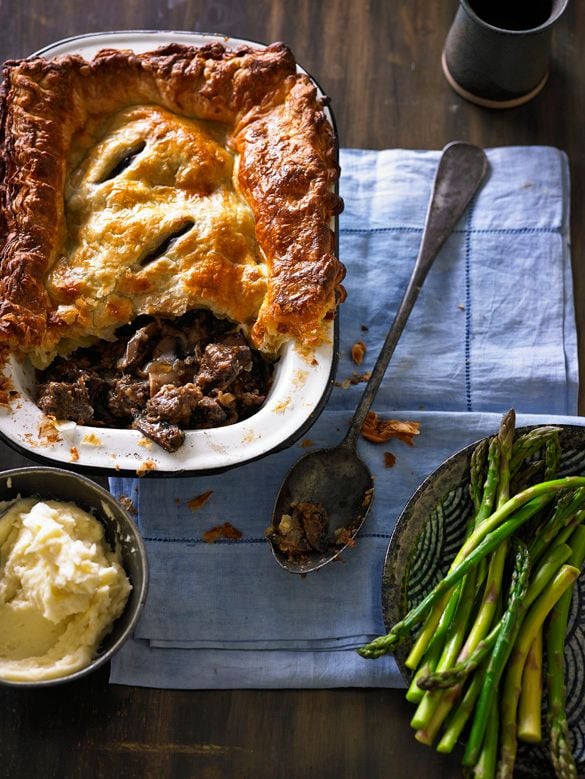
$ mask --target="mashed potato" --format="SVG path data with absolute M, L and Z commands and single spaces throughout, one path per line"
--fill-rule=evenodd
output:
M 124 609 L 131 586 L 116 554 L 108 548 L 100 522 L 74 504 L 28 498 L 18 500 L 0 519 L 0 678 L 12 681 L 36 681 L 58 678 L 74 672 L 89 664 L 101 640 Z

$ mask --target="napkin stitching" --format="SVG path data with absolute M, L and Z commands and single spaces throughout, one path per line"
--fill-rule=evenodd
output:
M 507 228 L 457 228 L 451 232 L 455 234 L 467 234 L 468 232 L 475 235 L 496 234 L 562 234 L 564 231 L 562 226 L 552 227 L 529 227 Z M 370 233 L 399 232 L 422 232 L 424 228 L 413 226 L 390 226 L 386 227 L 368 227 L 364 228 L 340 227 L 340 233 L 366 234 Z
M 467 411 L 471 412 L 473 408 L 471 388 L 471 326 L 472 318 L 471 313 L 472 305 L 470 276 L 471 274 L 471 226 L 473 210 L 475 205 L 475 198 L 471 204 L 468 211 L 466 220 L 465 241 L 465 268 L 464 272 L 465 284 L 465 328 L 464 357 L 465 363 L 464 368 L 466 405 Z
M 160 543 L 197 544 L 210 544 L 202 538 L 188 537 L 171 537 L 173 538 L 154 536 L 144 536 L 145 542 Z M 266 539 L 261 537 L 253 537 L 242 539 L 218 539 L 213 542 L 213 545 L 231 545 L 254 544 L 267 544 Z M 390 539 L 391 533 L 359 533 L 357 539 L 372 538 Z
M 159 543 L 202 544 L 212 545 L 208 542 L 201 538 L 185 537 L 170 538 L 145 536 L 144 540 L 148 542 Z M 237 539 L 217 539 L 211 543 L 214 545 L 260 544 L 265 544 L 267 543 L 266 539 L 259 537 L 253 537 L 255 538 Z

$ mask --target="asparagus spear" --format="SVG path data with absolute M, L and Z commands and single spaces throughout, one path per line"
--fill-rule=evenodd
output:
M 514 565 L 510 587 L 509 606 L 502 619 L 502 624 L 495 643 L 494 648 L 487 667 L 484 681 L 476 708 L 470 735 L 467 744 L 463 759 L 463 764 L 470 767 L 476 764 L 481 750 L 490 712 L 511 646 L 517 631 L 518 619 L 523 599 L 527 593 L 530 568 L 530 558 L 527 547 L 521 541 L 515 540 Z
M 501 588 L 499 581 L 503 572 L 504 556 L 499 554 L 500 549 L 506 545 L 505 540 L 493 554 L 488 574 L 484 597 L 477 617 L 470 631 L 464 646 L 458 656 L 456 665 L 464 661 L 472 654 L 487 632 L 497 610 L 501 610 Z M 462 684 L 460 683 L 451 687 L 439 695 L 435 693 L 433 697 L 433 707 L 427 709 L 425 713 L 430 716 L 426 721 L 422 715 L 417 720 L 418 731 L 417 739 L 423 743 L 432 743 L 445 719 L 462 694 Z M 445 669 L 445 673 L 449 674 L 449 666 L 444 665 L 440 670 Z
M 440 616 L 440 620 L 435 632 L 428 644 L 421 664 L 416 663 L 411 667 L 416 672 L 413 678 L 406 695 L 408 701 L 419 704 L 425 692 L 417 686 L 417 679 L 421 676 L 431 673 L 435 670 L 440 659 L 448 632 L 459 601 L 460 591 L 458 588 L 457 592 L 452 592 L 445 607 Z M 460 581 L 458 587 L 462 586 Z
M 479 642 L 471 654 L 459 661 L 448 670 L 441 672 L 435 670 L 417 675 L 416 684 L 423 690 L 448 688 L 461 683 L 487 658 L 492 651 L 501 628 L 505 613 L 486 637 Z M 561 565 L 569 560 L 571 553 L 571 548 L 565 544 L 561 544 L 553 548 L 536 572 L 521 605 L 524 610 L 534 601 L 557 572 Z M 508 608 L 512 605 L 512 597 L 508 606 Z
M 504 568 L 508 546 L 505 540 L 495 551 L 491 557 L 489 564 L 483 600 L 463 651 L 463 658 L 471 654 L 488 632 L 492 624 L 496 607 L 500 594 Z M 510 482 L 510 466 L 513 448 L 515 424 L 515 414 L 512 409 L 503 418 L 498 435 L 500 454 L 498 489 L 496 504 L 497 509 L 501 508 L 509 498 Z
M 500 443 L 498 437 L 494 436 L 489 442 L 487 458 L 487 470 L 485 480 L 483 487 L 483 496 L 474 520 L 474 527 L 476 527 L 492 513 L 495 502 L 498 486 L 498 480 L 500 468 Z
M 468 655 L 489 630 L 500 598 L 501 581 L 506 554 L 507 542 L 503 541 L 492 554 L 489 564 L 483 599 L 473 629 L 460 654 L 454 653 L 445 656 L 437 668 L 438 672 L 447 671 L 459 659 Z M 493 472 L 488 471 L 484 488 L 484 497 L 489 494 L 489 506 L 499 508 L 505 504 L 509 497 L 510 477 L 510 462 L 513 445 L 515 428 L 515 411 L 510 409 L 503 417 L 498 434 L 491 442 L 488 457 Z M 410 724 L 417 729 L 415 736 L 421 743 L 431 744 L 452 707 L 458 700 L 462 691 L 461 686 L 445 692 L 431 691 L 425 694 Z M 468 621 L 468 608 L 462 620 L 458 612 L 454 620 L 453 633 L 457 640 L 457 648 L 460 649 L 465 637 L 464 631 Z M 474 523 L 474 530 L 488 517 L 486 502 L 483 501 Z
M 458 706 L 451 711 L 442 736 L 437 746 L 437 751 L 441 753 L 451 753 L 472 712 L 482 687 L 484 678 L 484 672 L 480 669 L 473 676 Z
M 518 737 L 522 740 L 534 743 L 540 741 L 541 719 L 541 681 L 542 659 L 542 636 L 539 630 L 529 651 L 521 687 L 521 694 L 519 708 Z M 521 617 L 544 590 L 558 572 L 562 564 L 568 561 L 572 553 L 571 547 L 564 543 L 560 543 L 553 546 L 540 563 L 531 581 L 521 606 Z
M 567 489 L 585 487 L 585 477 L 579 476 L 570 476 L 536 484 L 513 496 L 502 506 L 494 511 L 491 515 L 479 525 L 461 547 L 452 564 L 451 570 L 459 565 L 461 561 L 466 559 L 486 536 L 498 527 L 516 511 L 535 498 L 542 497 L 552 498 L 555 493 Z M 542 508 L 548 503 L 548 499 L 538 508 Z M 508 537 L 509 533 L 503 537 Z
M 530 551 L 534 560 L 538 559 L 558 536 L 559 532 L 565 528 L 574 526 L 582 521 L 585 515 L 583 508 L 585 497 L 585 489 L 579 488 L 561 495 L 557 501 L 554 511 L 550 517 L 536 532 L 530 546 Z
M 498 438 L 500 445 L 500 463 L 499 470 L 498 491 L 496 503 L 498 509 L 510 498 L 510 487 L 511 461 L 514 442 L 515 424 L 515 414 L 514 410 L 510 410 L 503 417 L 498 434 Z
M 564 646 L 569 616 L 572 592 L 567 590 L 552 609 L 545 636 L 548 662 L 547 684 L 548 688 L 549 708 L 547 721 L 550 734 L 550 744 L 551 758 L 556 776 L 565 779 L 577 779 L 577 770 L 569 742 L 569 729 L 565 707 L 564 656 Z M 580 569 L 585 559 L 585 527 L 579 525 L 570 539 L 573 553 L 569 560 L 570 564 Z
M 538 743 L 542 742 L 543 648 L 543 631 L 542 626 L 538 631 L 531 645 L 526 661 L 522 681 L 518 717 L 518 739 L 528 743 Z M 557 476 L 561 458 L 561 448 L 558 434 L 547 439 L 545 446 L 544 473 L 544 480 L 551 479 Z M 564 538 L 560 540 L 558 534 L 555 542 L 557 550 L 564 549 L 568 550 L 568 557 L 562 553 L 555 556 L 561 563 L 568 559 L 572 550 L 564 544 Z M 548 564 L 551 569 L 554 565 L 555 549 L 549 557 Z M 545 572 L 546 566 L 538 572 Z
M 512 474 L 516 473 L 522 465 L 524 461 L 535 454 L 544 447 L 551 438 L 559 437 L 560 427 L 550 426 L 541 426 L 531 430 L 526 433 L 519 436 L 514 443 L 510 470 Z
M 537 566 L 533 566 L 534 573 L 530 581 L 528 589 L 522 607 L 525 612 L 540 595 L 558 572 L 562 564 L 569 561 L 572 551 L 570 546 L 566 544 L 559 544 L 552 547 L 548 553 L 540 562 Z
M 445 623 L 448 630 L 451 619 L 455 612 L 460 595 L 460 589 L 449 588 L 437 599 L 432 608 L 427 615 L 424 623 L 410 652 L 405 661 L 405 666 L 411 670 L 416 670 L 429 645 L 435 638 L 444 615 L 448 614 L 448 621 Z M 442 630 L 439 635 L 444 635 Z
M 542 718 L 541 714 L 542 706 L 542 664 L 543 632 L 541 628 L 537 632 L 528 652 L 522 677 L 521 690 L 519 702 L 517 733 L 519 740 L 529 743 L 540 743 L 542 739 Z
M 430 647 L 425 655 L 421 664 L 414 674 L 405 695 L 406 700 L 414 704 L 419 704 L 423 697 L 425 690 L 419 686 L 419 680 L 433 674 L 436 668 L 440 652 L 440 647 L 435 652 Z
M 492 703 L 484 740 L 479 757 L 473 768 L 473 777 L 476 779 L 494 779 L 497 761 L 499 732 L 499 713 L 496 699 Z
M 517 747 L 517 711 L 522 675 L 526 657 L 536 633 L 551 609 L 561 596 L 573 583 L 579 575 L 579 569 L 569 565 L 563 565 L 551 584 L 532 605 L 521 627 L 511 652 L 505 677 L 501 701 L 501 719 L 502 739 L 500 757 L 497 772 L 498 779 L 511 779 L 513 774 Z
M 562 454 L 560 441 L 558 432 L 549 438 L 547 438 L 545 446 L 545 461 L 544 480 L 549 480 L 555 478 L 558 474 Z
M 557 574 L 563 564 L 571 556 L 571 548 L 564 544 L 553 547 L 549 553 L 542 561 L 535 574 L 528 581 L 528 573 L 523 591 L 517 593 L 513 591 L 514 577 L 510 589 L 510 604 L 508 610 L 502 619 L 502 627 L 497 637 L 486 675 L 486 681 L 479 700 L 472 730 L 468 742 L 466 753 L 470 762 L 463 764 L 473 765 L 478 756 L 486 724 L 487 711 L 485 702 L 494 693 L 508 658 L 515 636 L 520 628 L 525 614 L 530 607 L 541 595 Z M 526 548 L 526 564 L 530 569 L 530 555 Z M 525 548 L 521 541 L 515 540 L 521 551 Z M 514 565 L 518 565 L 518 555 L 525 553 L 517 551 Z
M 479 513 L 483 497 L 483 480 L 488 456 L 489 442 L 485 437 L 475 448 L 472 454 L 470 462 L 470 479 L 469 492 L 473 505 L 475 514 Z

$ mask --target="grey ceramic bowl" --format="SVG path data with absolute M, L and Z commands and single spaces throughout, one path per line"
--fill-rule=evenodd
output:
M 19 496 L 73 502 L 96 517 L 104 526 L 106 540 L 113 549 L 117 544 L 120 551 L 122 564 L 132 586 L 124 611 L 114 624 L 112 629 L 104 638 L 91 663 L 86 667 L 66 676 L 42 681 L 27 682 L 0 680 L 0 685 L 16 687 L 45 687 L 76 680 L 87 675 L 111 659 L 130 636 L 137 622 L 145 602 L 148 584 L 148 564 L 145 546 L 136 525 L 129 514 L 110 493 L 86 477 L 61 469 L 49 467 L 27 467 L 0 472 L 0 501 L 10 500 Z
M 468 479 L 470 459 L 478 441 L 452 455 L 424 480 L 412 496 L 398 520 L 389 544 L 383 572 L 382 597 L 385 624 L 387 631 L 425 596 L 446 573 L 463 540 L 467 522 L 472 511 Z M 566 681 L 568 694 L 567 709 L 576 759 L 580 770 L 585 770 L 585 575 L 577 580 L 572 603 L 569 630 L 565 646 Z M 585 427 L 561 425 L 560 440 L 563 451 L 558 476 L 585 475 Z M 551 769 L 545 746 L 522 746 L 519 751 L 515 776 L 550 777 Z M 410 645 L 402 645 L 396 653 L 397 663 L 406 682 L 410 682 L 411 675 L 404 664 Z M 518 428 L 517 434 L 522 434 L 531 428 Z M 546 707 L 546 695 L 542 703 Z

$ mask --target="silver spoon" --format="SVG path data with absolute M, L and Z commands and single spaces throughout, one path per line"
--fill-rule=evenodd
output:
M 357 440 L 366 417 L 426 276 L 439 250 L 455 226 L 482 182 L 489 168 L 486 156 L 480 148 L 461 142 L 453 142 L 444 148 L 438 165 L 418 255 L 409 283 L 345 437 L 336 448 L 318 450 L 301 458 L 288 474 L 276 499 L 269 536 L 274 557 L 280 566 L 291 573 L 304 574 L 317 570 L 337 558 L 352 541 L 364 522 L 373 496 L 373 478 L 368 468 L 356 453 Z M 341 545 L 327 544 L 326 552 L 312 551 L 292 556 L 282 551 L 278 544 L 282 536 L 278 529 L 283 517 L 290 517 L 293 505 L 306 502 L 324 507 L 328 520 L 328 539 L 334 539 L 336 530 L 343 532 Z

